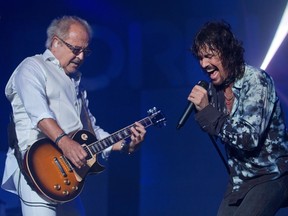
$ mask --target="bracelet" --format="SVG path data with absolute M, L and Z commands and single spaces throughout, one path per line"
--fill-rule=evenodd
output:
M 56 138 L 54 143 L 58 146 L 58 142 L 65 136 L 68 135 L 64 132 L 62 133 Z

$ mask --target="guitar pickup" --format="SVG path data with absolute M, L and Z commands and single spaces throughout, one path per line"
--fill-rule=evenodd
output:
M 65 156 L 60 156 L 60 160 L 61 158 L 64 162 L 64 165 L 66 165 L 68 170 L 70 171 L 68 172 L 72 172 L 73 171 L 73 167 L 72 166 L 68 160 Z M 60 165 L 61 167 L 61 164 Z
M 63 177 L 67 177 L 67 175 L 63 168 L 56 157 L 54 157 L 54 161 L 57 166 Z

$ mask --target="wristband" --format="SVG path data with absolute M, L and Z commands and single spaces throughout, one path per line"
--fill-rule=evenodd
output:
M 64 132 L 62 133 L 56 138 L 54 143 L 58 146 L 59 141 L 65 136 L 68 135 Z

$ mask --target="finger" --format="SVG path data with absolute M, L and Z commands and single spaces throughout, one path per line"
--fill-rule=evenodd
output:
M 146 132 L 146 130 L 144 126 L 138 122 L 135 122 L 135 126 L 136 124 L 135 128 L 139 134 L 140 133 L 142 135 L 144 135 Z
M 77 155 L 75 155 L 72 159 L 72 163 L 78 168 L 82 168 L 80 167 L 84 164 L 83 163 Z
M 139 133 L 134 129 L 136 128 L 131 128 L 132 133 L 131 136 L 131 140 L 132 142 L 136 142 L 139 138 L 141 136 L 140 133 Z
M 80 168 L 84 165 L 85 161 L 85 158 L 78 153 L 80 152 L 76 151 L 73 151 L 72 163 L 78 168 Z M 84 161 L 83 159 L 84 158 Z
M 137 131 L 135 126 L 131 127 L 130 129 L 132 133 L 132 137 L 134 135 L 136 138 L 138 135 L 138 131 Z
M 141 128 L 145 128 L 144 127 L 141 123 L 137 122 L 135 122 L 135 127 Z
M 86 161 L 86 157 L 88 156 L 87 152 L 82 148 L 80 148 L 79 151 L 79 155 L 78 155 L 82 162 L 83 160 L 85 162 Z
M 80 169 L 82 165 L 79 161 L 80 161 L 80 160 L 72 158 L 70 160 L 73 164 L 74 166 Z

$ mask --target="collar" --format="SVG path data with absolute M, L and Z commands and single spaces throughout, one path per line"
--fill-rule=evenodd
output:
M 44 53 L 43 54 L 44 61 L 49 61 L 56 65 L 64 71 L 60 64 L 59 60 L 55 57 L 49 49 L 46 49 Z M 76 72 L 69 76 L 71 78 L 75 80 L 75 81 L 79 81 L 82 75 L 83 74 L 79 71 L 76 71 Z
M 242 78 L 240 79 L 238 79 L 234 82 L 233 87 L 234 88 L 241 89 L 243 86 L 244 79 Z M 247 70 L 247 69 L 249 66 L 245 64 L 244 73 L 245 74 Z M 243 77 L 245 76 L 244 74 Z
M 59 60 L 57 59 L 56 58 L 49 49 L 46 49 L 44 53 L 43 54 L 44 61 L 50 61 L 55 64 L 59 66 L 60 67 L 61 67 L 60 64 Z

